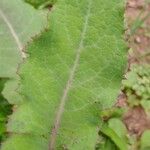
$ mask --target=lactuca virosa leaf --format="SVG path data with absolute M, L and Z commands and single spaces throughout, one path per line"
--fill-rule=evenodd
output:
M 0 144 L 2 139 L 4 139 L 6 131 L 6 123 L 8 118 L 7 117 L 11 112 L 11 107 L 6 100 L 5 97 L 6 98 L 10 101 L 8 102 L 13 103 L 13 104 L 22 100 L 20 95 L 16 92 L 16 90 L 18 86 L 18 81 L 16 76 L 17 68 L 19 64 L 22 60 L 22 57 L 26 57 L 22 50 L 26 43 L 30 40 L 31 36 L 32 36 L 40 32 L 41 32 L 42 29 L 46 27 L 47 19 L 46 14 L 48 13 L 41 11 L 37 11 L 35 10 L 30 6 L 24 2 L 20 0 L 0 0 L 0 87 L 2 87 L 4 87 L 4 83 L 6 82 L 6 78 L 11 78 L 6 84 L 3 92 L 4 98 L 1 93 L 3 89 L 1 88 L 0 91 Z
M 61 0 L 56 2 L 50 15 L 49 18 L 50 29 L 35 40 L 28 46 L 27 51 L 30 55 L 22 66 L 20 72 L 21 80 L 19 92 L 24 96 L 24 103 L 19 106 L 10 119 L 7 130 L 14 134 L 3 145 L 2 150 L 25 150 L 29 149 L 36 150 L 47 150 L 60 149 L 81 150 L 85 149 L 90 150 L 94 149 L 98 138 L 98 132 L 101 120 L 100 119 L 100 112 L 102 109 L 111 107 L 115 102 L 115 100 L 119 92 L 120 86 L 126 62 L 126 47 L 123 39 L 124 27 L 124 4 L 122 0 L 105 1 L 101 0 L 83 0 L 79 2 L 75 0 Z
M 45 13 L 42 11 L 38 11 L 33 8 L 32 7 L 21 0 L 0 0 L 0 77 L 8 78 L 16 76 L 16 72 L 17 68 L 19 62 L 20 63 L 22 58 L 21 55 L 25 58 L 25 54 L 22 52 L 23 48 L 27 42 L 28 41 L 30 40 L 31 36 L 33 36 L 38 33 L 46 26 L 46 21 L 47 21 Z
M 21 101 L 21 99 L 16 90 L 18 86 L 18 83 L 16 75 L 18 65 L 22 62 L 22 57 L 25 57 L 25 53 L 23 53 L 23 48 L 31 38 L 31 37 L 40 32 L 46 27 L 47 23 L 47 12 L 45 11 L 38 11 L 33 8 L 32 7 L 21 0 L 0 0 L 0 35 L 1 33 L 0 40 L 0 78 L 11 78 L 6 84 L 3 93 L 4 97 L 8 99 L 9 103 L 13 104 Z

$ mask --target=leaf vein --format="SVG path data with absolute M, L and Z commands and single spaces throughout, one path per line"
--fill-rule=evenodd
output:
M 55 146 L 56 139 L 60 125 L 61 120 L 63 112 L 64 112 L 64 108 L 67 100 L 68 93 L 72 85 L 72 84 L 75 74 L 77 68 L 80 60 L 80 57 L 81 51 L 84 45 L 83 44 L 85 36 L 87 31 L 88 23 L 91 11 L 92 0 L 89 0 L 89 2 L 86 17 L 85 15 L 85 20 L 83 25 L 83 29 L 81 35 L 81 39 L 79 45 L 77 49 L 77 51 L 74 63 L 72 68 L 70 72 L 69 78 L 68 80 L 62 96 L 61 98 L 59 107 L 57 112 L 56 117 L 54 124 L 54 127 L 51 134 L 51 139 L 49 145 L 49 150 L 53 150 Z
M 25 58 L 26 57 L 24 52 L 22 51 L 23 47 L 23 46 L 20 40 L 19 39 L 19 38 L 12 25 L 2 10 L 0 8 L 0 15 L 8 27 L 10 31 L 10 32 L 12 35 L 18 47 L 21 52 L 23 58 Z

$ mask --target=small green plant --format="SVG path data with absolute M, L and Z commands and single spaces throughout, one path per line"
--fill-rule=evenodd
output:
M 142 64 L 140 65 L 132 65 L 131 70 L 131 71 L 127 73 L 126 78 L 127 79 L 123 81 L 123 89 L 127 96 L 128 101 L 129 105 L 134 106 L 140 105 L 140 104 L 146 107 L 146 103 L 148 104 L 150 100 L 150 65 L 148 64 Z

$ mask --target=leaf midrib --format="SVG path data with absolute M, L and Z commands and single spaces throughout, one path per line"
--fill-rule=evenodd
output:
M 69 77 L 65 87 L 64 90 L 63 94 L 60 100 L 60 104 L 55 118 L 56 118 L 54 122 L 54 127 L 51 134 L 51 139 L 49 145 L 49 150 L 53 150 L 55 147 L 56 138 L 57 136 L 61 121 L 61 120 L 64 110 L 67 99 L 68 93 L 72 85 L 72 84 L 75 74 L 76 71 L 80 60 L 80 57 L 81 51 L 84 45 L 83 44 L 87 29 L 88 25 L 89 18 L 91 10 L 92 0 L 89 0 L 88 2 L 88 6 L 87 13 L 85 17 L 85 21 L 84 22 L 80 40 L 79 45 L 76 51 L 77 51 L 76 55 L 72 68 L 70 70 Z
M 23 49 L 23 45 L 20 40 L 12 24 L 9 20 L 8 18 L 2 10 L 1 8 L 0 10 L 0 15 L 7 26 L 11 34 L 14 39 L 17 46 L 21 53 L 23 58 L 25 58 L 26 57 L 24 52 L 21 50 Z

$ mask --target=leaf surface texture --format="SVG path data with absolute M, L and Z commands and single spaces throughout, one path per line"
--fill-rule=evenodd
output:
M 0 77 L 8 78 L 9 77 L 13 77 L 16 75 L 16 71 L 18 66 L 18 63 L 20 63 L 22 59 L 22 57 L 25 57 L 25 54 L 23 53 L 23 49 L 26 44 L 31 38 L 33 36 L 38 33 L 45 27 L 46 21 L 46 16 L 44 12 L 35 10 L 32 7 L 25 3 L 21 0 L 0 0 Z
M 124 4 L 122 0 L 105 1 L 101 0 L 59 0 L 53 7 L 52 11 L 49 16 L 49 23 L 50 29 L 35 40 L 28 46 L 27 51 L 30 55 L 22 66 L 20 71 L 21 81 L 19 92 L 24 96 L 24 103 L 20 105 L 11 117 L 8 126 L 8 130 L 12 133 L 14 133 L 3 146 L 2 150 L 51 150 L 61 150 L 65 149 L 74 150 L 90 150 L 94 149 L 98 138 L 98 132 L 101 121 L 100 118 L 100 111 L 105 108 L 111 107 L 115 102 L 116 97 L 119 93 L 120 86 L 126 62 L 126 55 L 127 49 L 123 39 L 124 27 Z

